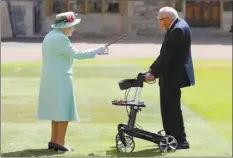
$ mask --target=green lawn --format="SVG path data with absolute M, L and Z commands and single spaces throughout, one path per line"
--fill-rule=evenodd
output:
M 125 156 L 124 154 L 120 154 L 116 151 L 114 139 L 117 132 L 116 129 L 118 123 L 127 122 L 127 115 L 124 107 L 115 107 L 110 104 L 113 99 L 122 99 L 124 96 L 124 91 L 120 91 L 117 83 L 122 79 L 127 78 L 134 78 L 139 71 L 145 71 L 152 61 L 151 59 L 117 59 L 105 61 L 101 60 L 96 60 L 76 61 L 74 72 L 77 104 L 81 121 L 80 123 L 71 123 L 68 130 L 67 143 L 76 151 L 63 154 L 69 156 L 87 155 L 104 156 Z M 166 156 L 227 156 L 231 155 L 232 115 L 231 110 L 232 89 L 231 73 L 232 69 L 230 61 L 199 60 L 195 60 L 196 87 L 188 88 L 183 90 L 184 116 L 190 143 L 192 148 L 189 150 L 178 151 Z M 2 111 L 2 131 L 1 152 L 5 157 L 16 156 L 33 156 L 54 155 L 54 152 L 49 152 L 45 149 L 50 136 L 50 126 L 49 122 L 37 120 L 36 115 L 38 91 L 40 72 L 40 63 L 16 63 L 12 64 L 2 64 Z M 144 128 L 155 132 L 162 129 L 159 106 L 159 95 L 156 83 L 155 85 L 145 85 L 142 94 L 142 99 L 146 101 L 147 107 L 138 115 L 137 122 Z M 155 145 L 151 143 L 142 140 L 136 139 L 136 149 L 129 155 L 135 157 L 142 156 L 147 157 L 160 155 Z M 203 145 L 207 142 L 212 146 Z

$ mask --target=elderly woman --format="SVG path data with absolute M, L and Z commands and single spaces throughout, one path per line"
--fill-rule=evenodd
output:
M 68 37 L 72 35 L 75 25 L 80 23 L 81 19 L 77 18 L 73 12 L 67 12 L 56 15 L 55 23 L 51 27 L 53 28 L 45 37 L 43 41 L 42 48 L 43 63 L 42 72 L 39 95 L 38 112 L 38 118 L 45 120 L 51 120 L 51 138 L 48 144 L 48 148 L 58 150 L 65 151 L 69 151 L 72 149 L 65 145 L 65 139 L 67 127 L 69 122 L 74 121 L 79 121 L 79 117 L 75 101 L 74 88 L 72 76 L 73 70 L 73 59 L 77 59 L 79 60 L 95 58 L 96 54 L 97 55 L 105 54 L 107 48 L 103 46 L 98 47 L 82 51 L 76 49 L 71 43 Z

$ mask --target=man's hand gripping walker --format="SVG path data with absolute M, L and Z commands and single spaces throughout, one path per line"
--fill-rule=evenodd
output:
M 130 107 L 130 111 L 128 114 L 129 119 L 127 124 L 118 124 L 118 133 L 115 138 L 117 150 L 120 152 L 130 153 L 134 150 L 135 146 L 135 143 L 133 137 L 146 140 L 157 144 L 158 145 L 161 152 L 167 153 L 174 152 L 177 148 L 178 144 L 175 138 L 171 136 L 167 135 L 163 135 L 162 132 L 163 130 L 159 131 L 157 134 L 141 129 L 135 127 L 136 116 L 139 111 L 144 107 L 146 107 L 146 105 L 142 102 L 140 100 L 141 91 L 143 87 L 143 83 L 145 82 L 145 73 L 139 73 L 136 79 L 124 79 L 119 82 L 119 86 L 120 90 L 127 90 L 133 87 L 135 88 L 134 99 L 130 101 L 127 101 L 127 95 L 124 101 L 122 100 L 116 100 L 112 101 L 112 104 L 118 106 L 128 106 Z

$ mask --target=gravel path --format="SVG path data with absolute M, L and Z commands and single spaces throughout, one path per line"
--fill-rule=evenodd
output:
M 146 40 L 140 39 L 133 41 L 128 40 L 123 40 L 119 43 L 114 44 L 109 47 L 109 51 L 112 55 L 104 56 L 98 56 L 97 59 L 107 58 L 105 59 L 112 58 L 156 58 L 161 47 L 162 39 L 147 39 Z M 232 47 L 231 38 L 227 36 L 227 37 L 203 38 L 194 38 L 192 46 L 192 54 L 193 58 L 214 59 L 227 59 L 232 60 Z M 12 62 L 35 61 L 41 61 L 41 42 L 27 43 L 29 42 L 3 42 L 1 45 L 1 63 Z M 89 43 L 85 41 L 74 42 L 74 44 L 77 48 L 81 50 L 105 44 L 112 40 L 91 39 L 93 40 L 86 40 L 90 42 Z

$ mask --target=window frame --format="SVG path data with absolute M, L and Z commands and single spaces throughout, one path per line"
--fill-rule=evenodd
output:
M 226 0 L 224 1 L 223 2 L 223 11 L 226 12 L 231 12 L 233 9 L 233 0 Z M 229 6 L 231 7 L 226 7 Z M 230 4 L 231 2 L 231 6 Z
M 54 14 L 53 11 L 53 0 L 45 0 L 46 16 L 50 17 Z M 100 14 L 102 14 L 109 13 L 105 11 L 105 9 L 106 5 L 105 0 L 101 0 L 101 10 Z M 84 0 L 84 14 L 88 14 L 89 13 L 88 10 L 88 2 L 92 0 Z M 65 0 L 66 2 L 66 11 L 70 10 L 70 0 Z M 119 11 L 115 13 L 121 13 L 121 7 L 120 7 L 123 0 L 116 0 L 118 1 Z

